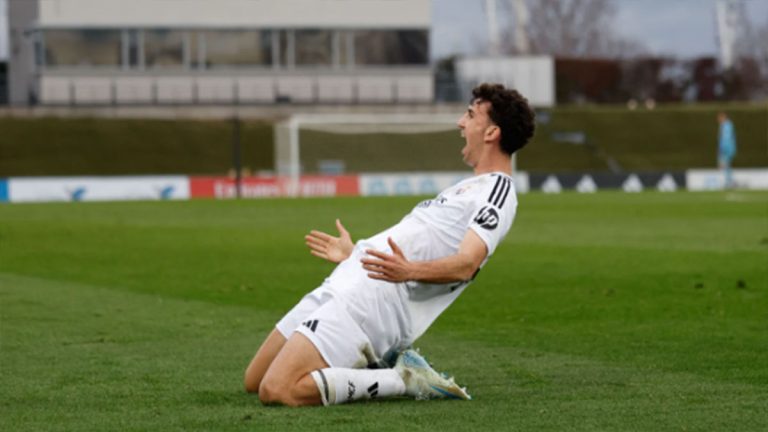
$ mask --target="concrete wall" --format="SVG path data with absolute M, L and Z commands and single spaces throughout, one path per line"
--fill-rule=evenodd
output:
M 321 28 L 428 28 L 431 21 L 431 0 L 183 0 L 30 0 L 22 2 L 14 1 L 10 3 L 40 3 L 40 26 L 45 27 L 150 27 L 154 26 L 169 27 L 253 27 L 276 28 L 306 27 Z
M 55 105 L 166 104 L 263 104 L 279 102 L 304 103 L 430 103 L 434 97 L 431 70 L 372 71 L 363 73 L 332 73 L 309 75 L 301 73 L 291 73 L 234 76 L 218 75 L 206 76 L 190 75 L 154 75 L 119 76 L 99 75 L 80 72 L 70 75 L 44 72 L 40 79 L 40 103 Z

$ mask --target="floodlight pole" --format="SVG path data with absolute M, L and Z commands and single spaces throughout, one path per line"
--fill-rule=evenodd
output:
M 242 174 L 241 151 L 241 131 L 240 120 L 238 116 L 232 117 L 232 159 L 235 177 L 235 191 L 237 200 L 241 198 Z
M 498 56 L 500 53 L 500 38 L 497 20 L 496 7 L 496 0 L 486 0 L 485 3 L 486 15 L 489 37 L 489 54 L 492 56 Z
M 290 119 L 288 124 L 289 142 L 289 163 L 288 172 L 289 176 L 288 189 L 288 196 L 294 197 L 298 196 L 300 177 L 299 143 L 299 128 L 300 120 L 296 115 Z

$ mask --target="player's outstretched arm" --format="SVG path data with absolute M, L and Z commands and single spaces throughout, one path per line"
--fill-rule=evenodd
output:
M 395 242 L 390 237 L 388 241 L 393 253 L 389 254 L 370 249 L 366 251 L 368 257 L 362 259 L 363 268 L 367 271 L 370 278 L 392 282 L 401 282 L 413 280 L 431 283 L 447 283 L 468 281 L 473 277 L 487 255 L 487 249 L 485 243 L 471 228 L 466 234 L 456 254 L 430 261 L 409 261 Z
M 309 234 L 305 236 L 305 242 L 313 255 L 334 263 L 338 263 L 349 257 L 354 247 L 354 244 L 349 233 L 341 223 L 339 219 L 336 219 L 336 226 L 339 233 L 338 237 L 316 230 L 312 230 Z

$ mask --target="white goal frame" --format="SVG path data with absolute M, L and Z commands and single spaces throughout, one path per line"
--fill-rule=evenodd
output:
M 457 130 L 457 123 L 460 113 L 353 113 L 333 114 L 295 114 L 283 121 L 276 123 L 274 127 L 274 141 L 275 169 L 278 176 L 289 179 L 289 196 L 296 196 L 301 175 L 299 130 L 317 130 L 343 134 L 374 132 L 391 133 L 435 132 Z M 512 173 L 516 169 L 516 155 L 512 156 Z

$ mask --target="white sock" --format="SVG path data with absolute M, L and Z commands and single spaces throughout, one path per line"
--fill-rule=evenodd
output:
M 401 395 L 405 393 L 405 385 L 399 374 L 393 369 L 359 369 L 337 368 L 328 368 L 312 372 L 311 375 L 318 387 L 324 405 L 340 404 L 363 399 L 383 398 Z

